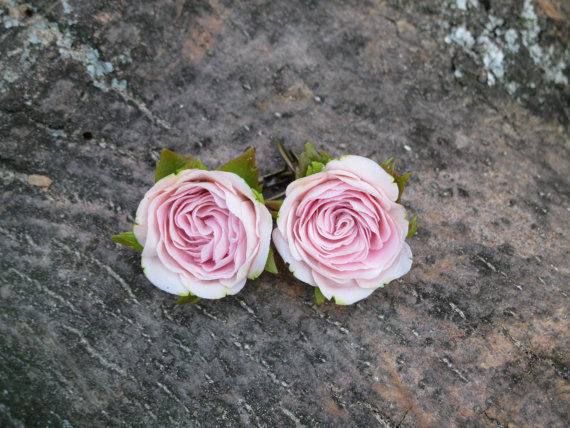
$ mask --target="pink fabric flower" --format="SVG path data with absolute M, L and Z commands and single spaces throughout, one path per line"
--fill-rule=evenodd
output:
M 374 161 L 360 156 L 346 156 L 338 160 L 329 161 L 321 172 L 296 180 L 287 187 L 285 200 L 279 212 L 277 227 L 273 233 L 273 241 L 279 253 L 297 278 L 313 286 L 317 286 L 327 299 L 334 298 L 337 304 L 351 304 L 367 297 L 376 289 L 410 271 L 412 260 L 411 249 L 405 241 L 408 231 L 408 223 L 403 206 L 395 202 L 398 198 L 398 187 L 393 178 Z
M 172 294 L 186 295 L 190 292 L 202 298 L 215 299 L 239 292 L 248 278 L 256 278 L 263 270 L 268 257 L 272 225 L 272 219 L 266 207 L 258 201 L 251 189 L 241 177 L 230 172 L 187 169 L 161 179 L 148 191 L 138 207 L 134 229 L 135 237 L 144 248 L 142 254 L 142 264 L 145 275 L 157 287 Z

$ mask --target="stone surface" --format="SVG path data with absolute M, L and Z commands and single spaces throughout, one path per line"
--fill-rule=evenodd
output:
M 133 2 L 81 0 L 19 2 L 0 0 L 0 168 L 2 188 L 0 210 L 0 418 L 1 426 L 422 426 L 566 426 L 569 416 L 569 260 L 570 187 L 568 10 L 564 1 L 324 1 L 234 2 L 227 0 Z M 312 290 L 288 274 L 260 276 L 235 297 L 174 307 L 172 297 L 153 287 L 142 274 L 137 253 L 114 244 L 108 235 L 130 229 L 139 200 L 152 183 L 154 164 L 161 147 L 194 154 L 214 168 L 254 145 L 263 174 L 282 166 L 273 144 L 276 138 L 298 152 L 308 140 L 336 156 L 352 152 L 382 161 L 393 155 L 402 169 L 414 172 L 403 203 L 420 217 L 419 233 L 409 241 L 415 257 L 412 272 L 354 306 L 315 305 Z M 28 181 L 32 174 L 49 177 L 52 185 L 39 187 Z

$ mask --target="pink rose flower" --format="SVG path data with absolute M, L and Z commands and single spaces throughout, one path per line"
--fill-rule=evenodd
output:
M 334 298 L 337 304 L 351 304 L 367 297 L 376 289 L 407 273 L 412 265 L 411 249 L 405 241 L 408 231 L 408 224 L 404 207 L 397 202 L 399 191 L 393 177 L 372 160 L 358 156 L 346 156 L 340 159 L 328 162 L 322 171 L 294 181 L 286 188 L 286 197 L 280 209 L 276 228 L 273 232 L 273 241 L 279 253 L 297 278 L 319 289 L 327 299 Z
M 158 288 L 174 294 L 183 295 L 190 293 L 203 298 L 215 299 L 240 292 L 248 277 L 252 279 L 261 274 L 268 258 L 272 225 L 271 215 L 242 178 L 230 172 L 187 169 L 161 179 L 148 191 L 138 207 L 134 229 L 135 237 L 144 248 L 142 254 L 142 264 L 145 275 Z

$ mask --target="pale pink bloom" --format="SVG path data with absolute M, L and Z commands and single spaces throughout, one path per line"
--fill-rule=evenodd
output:
M 235 294 L 241 290 L 248 278 L 255 278 L 263 271 L 268 257 L 272 225 L 271 215 L 263 204 L 257 200 L 251 189 L 241 177 L 229 172 L 188 169 L 159 180 L 146 194 L 138 207 L 134 229 L 135 237 L 144 248 L 142 254 L 142 264 L 145 275 L 158 288 L 173 294 L 186 295 L 190 292 L 202 298 L 215 299 Z
M 273 232 L 273 241 L 278 251 L 297 278 L 320 289 L 324 296 L 341 304 L 351 304 L 367 297 L 376 289 L 407 273 L 412 265 L 411 249 L 405 241 L 408 231 L 408 224 L 404 207 L 396 202 L 398 195 L 398 188 L 392 177 L 374 161 L 360 156 L 346 156 L 338 160 L 329 161 L 321 172 L 294 181 L 287 187 L 285 200 L 279 212 L 277 227 Z

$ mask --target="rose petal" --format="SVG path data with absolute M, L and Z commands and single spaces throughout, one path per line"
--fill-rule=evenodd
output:
M 331 280 L 317 273 L 313 274 L 316 284 L 319 288 L 324 296 L 328 299 L 334 298 L 337 304 L 346 305 L 352 304 L 369 296 L 375 289 L 367 289 L 359 287 L 352 281 L 342 284 Z
M 315 285 L 314 280 L 309 266 L 303 262 L 294 258 L 289 250 L 290 248 L 278 229 L 274 229 L 273 234 L 273 241 L 277 250 L 285 262 L 289 264 L 289 269 L 295 277 L 304 282 L 311 285 Z
M 167 292 L 174 294 L 183 295 L 187 294 L 189 290 L 183 285 L 178 274 L 170 270 L 155 256 L 149 256 L 144 252 L 148 253 L 146 247 L 143 251 L 141 265 L 142 263 L 143 270 L 148 280 L 157 287 Z
M 265 268 L 270 249 L 271 233 L 273 228 L 273 224 L 271 215 L 265 206 L 258 202 L 256 202 L 257 206 L 258 214 L 260 220 L 259 235 L 259 245 L 260 247 L 256 257 L 254 259 L 249 270 L 248 275 L 250 278 L 259 276 Z
M 368 289 L 380 287 L 395 279 L 399 278 L 406 274 L 411 269 L 412 263 L 412 255 L 410 247 L 407 243 L 403 243 L 402 249 L 395 261 L 377 277 L 370 279 L 360 278 L 356 279 L 359 286 Z
M 230 287 L 222 284 L 218 280 L 204 281 L 184 275 L 180 277 L 181 281 L 186 288 L 198 297 L 209 299 L 217 299 L 225 297 L 227 295 L 232 295 L 238 293 L 243 287 L 245 285 L 246 279 L 242 280 Z
M 328 172 L 335 172 L 339 170 L 346 171 L 352 174 L 356 174 L 361 179 L 371 184 L 376 188 L 382 190 L 391 201 L 396 201 L 399 193 L 398 188 L 393 177 L 384 170 L 379 164 L 368 158 L 359 156 L 350 155 L 345 156 L 338 160 L 332 160 L 325 166 L 324 170 Z

